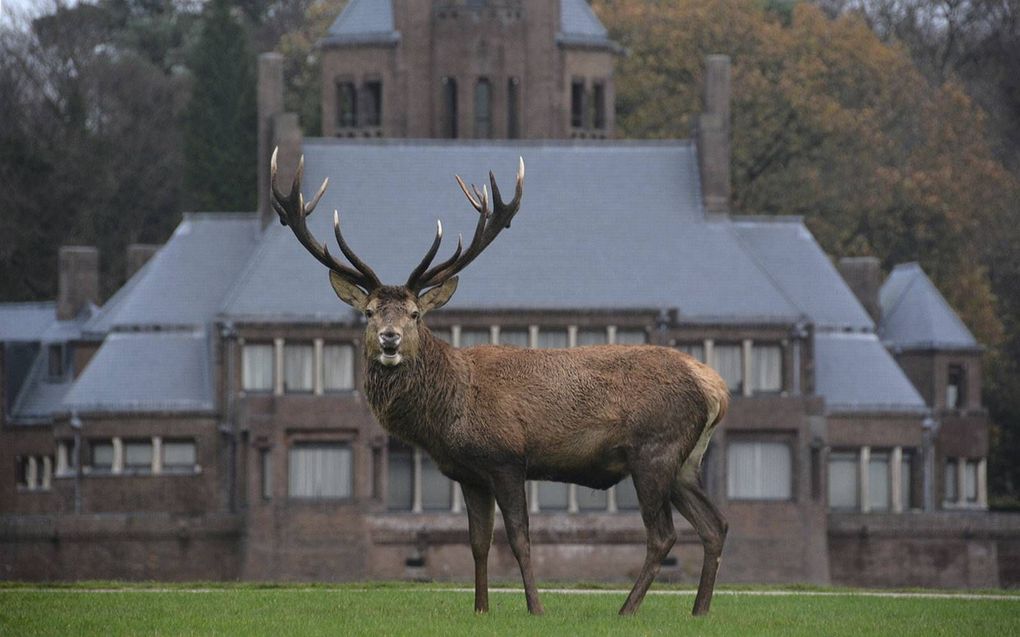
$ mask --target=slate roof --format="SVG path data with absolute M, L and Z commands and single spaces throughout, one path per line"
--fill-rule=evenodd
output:
M 927 408 L 922 398 L 896 362 L 876 336 L 870 333 L 820 332 L 815 334 L 815 391 L 826 398 L 826 406 L 829 412 L 884 412 L 925 413 Z
M 479 184 L 491 167 L 506 197 L 511 197 L 518 156 L 525 157 L 527 173 L 523 205 L 513 224 L 461 276 L 460 288 L 448 307 L 462 309 L 590 309 L 677 308 L 684 319 L 693 322 L 793 322 L 803 314 L 769 276 L 728 221 L 705 222 L 694 148 L 686 142 L 498 142 L 305 140 L 305 191 L 309 196 L 328 175 L 331 184 L 308 226 L 314 235 L 332 245 L 331 210 L 340 208 L 345 236 L 355 251 L 388 283 L 402 283 L 428 247 L 435 230 L 435 218 L 442 217 L 446 238 L 438 260 L 452 252 L 458 232 L 470 237 L 477 217 L 452 178 L 455 172 Z M 225 316 L 250 320 L 350 320 L 353 314 L 332 294 L 326 270 L 299 245 L 289 229 L 274 223 L 268 227 L 258 248 L 223 307 Z
M 880 301 L 882 316 L 879 333 L 886 346 L 900 349 L 957 348 L 974 349 L 979 348 L 979 344 L 939 291 L 917 263 L 905 263 L 895 267 L 880 290 Z
M 33 303 L 0 303 L 0 341 L 40 341 L 45 333 L 56 321 L 56 302 L 35 302 Z
M 101 312 L 84 326 L 86 332 L 103 334 L 112 330 L 156 326 L 162 327 L 203 325 L 213 319 L 226 293 L 249 258 L 261 233 L 256 215 L 233 213 L 186 214 L 169 240 L 107 303 Z
M 400 34 L 395 29 L 392 0 L 350 0 L 327 31 L 326 36 L 320 40 L 319 45 L 345 45 L 375 43 L 392 43 L 399 40 Z
M 63 400 L 73 384 L 70 374 L 57 379 L 49 378 L 48 359 L 48 352 L 47 348 L 42 348 L 36 357 L 19 393 L 14 402 L 11 409 L 12 416 L 20 421 L 42 421 L 49 420 L 53 415 L 61 410 Z
M 204 330 L 166 332 L 112 333 L 105 340 L 64 400 L 63 406 L 67 411 L 90 412 L 123 411 L 138 412 L 171 410 L 178 411 L 208 411 L 214 408 L 213 386 L 210 370 L 211 353 L 209 339 Z
M 557 41 L 564 44 L 601 47 L 618 48 L 616 44 L 610 40 L 607 31 L 586 0 L 561 0 L 560 7 L 560 31 L 557 35 Z
M 819 327 L 849 328 L 856 330 L 873 330 L 874 323 L 823 250 L 799 218 L 779 217 L 735 217 L 734 227 L 746 246 L 761 262 L 767 271 L 798 307 Z

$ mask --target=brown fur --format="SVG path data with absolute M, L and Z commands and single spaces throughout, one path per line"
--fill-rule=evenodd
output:
M 524 483 L 529 479 L 564 481 L 604 490 L 632 474 L 649 534 L 649 557 L 621 613 L 635 612 L 675 537 L 669 506 L 671 502 L 690 520 L 706 544 L 706 561 L 694 613 L 707 612 L 726 523 L 704 495 L 696 472 L 701 459 L 691 457 L 703 435 L 708 436 L 726 412 L 729 396 L 724 382 L 713 370 L 680 351 L 656 346 L 595 346 L 556 350 L 534 350 L 492 345 L 457 350 L 432 335 L 415 313 L 418 299 L 405 288 L 383 287 L 371 294 L 365 306 L 371 313 L 365 333 L 367 364 L 365 392 L 378 421 L 394 436 L 427 450 L 444 474 L 462 484 L 468 509 L 476 567 L 476 611 L 488 609 L 484 565 L 491 536 L 493 496 L 503 512 L 511 545 L 520 563 L 530 611 L 542 612 L 530 567 Z M 386 329 L 401 333 L 400 365 L 381 364 L 378 335 Z M 690 458 L 694 470 L 680 470 Z

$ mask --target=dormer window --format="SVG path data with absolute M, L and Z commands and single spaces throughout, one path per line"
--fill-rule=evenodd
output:
M 363 87 L 363 96 L 364 104 L 362 126 L 369 127 L 377 127 L 381 125 L 382 113 L 382 82 L 378 80 L 366 81 Z
M 571 127 L 576 128 L 583 128 L 585 123 L 584 121 L 585 103 L 585 88 L 584 81 L 580 79 L 574 79 L 571 83 Z
M 65 374 L 65 346 L 61 343 L 49 344 L 48 351 L 48 375 L 51 380 L 62 380 Z
M 340 128 L 353 128 L 357 126 L 357 91 L 353 82 L 345 81 L 337 83 L 337 126 Z
M 948 367 L 945 407 L 951 409 L 959 409 L 964 407 L 966 403 L 966 371 L 963 365 L 955 364 Z

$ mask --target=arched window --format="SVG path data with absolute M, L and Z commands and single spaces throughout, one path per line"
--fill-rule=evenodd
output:
M 458 102 L 457 83 L 455 78 L 451 77 L 443 77 L 442 82 L 442 120 L 441 124 L 442 130 L 442 136 L 446 138 L 458 138 Z
M 487 78 L 480 78 L 477 83 L 475 89 L 475 125 L 474 138 L 492 138 L 492 95 L 491 84 Z

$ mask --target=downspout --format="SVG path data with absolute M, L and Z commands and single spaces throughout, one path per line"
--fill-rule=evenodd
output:
M 237 334 L 232 321 L 222 324 L 220 333 L 225 345 L 226 378 L 223 390 L 225 399 L 224 406 L 224 422 L 219 430 L 228 437 L 228 447 L 229 451 L 227 460 L 228 482 L 228 505 L 230 513 L 236 513 L 238 509 L 237 476 L 238 435 L 235 411 L 235 345 Z
M 81 453 L 81 436 L 83 424 L 76 411 L 73 411 L 70 419 L 70 425 L 74 433 L 73 453 L 75 474 L 74 485 L 74 512 L 79 515 L 82 511 L 82 503 L 81 482 L 82 478 Z
M 941 424 L 939 420 L 932 417 L 930 411 L 924 418 L 922 422 L 924 464 L 923 469 L 924 511 L 936 511 L 934 482 L 935 470 L 934 444 L 938 434 Z

